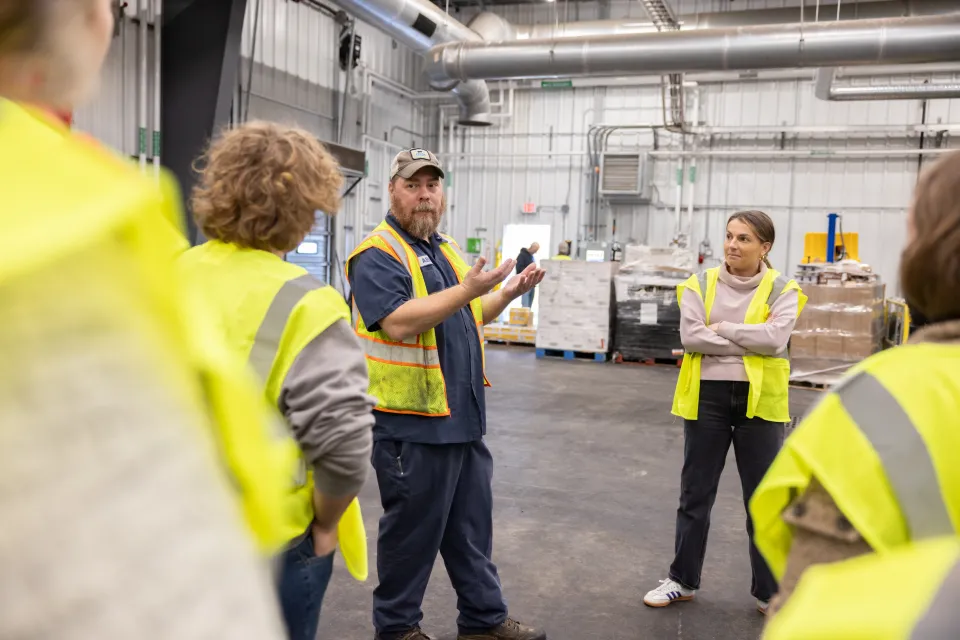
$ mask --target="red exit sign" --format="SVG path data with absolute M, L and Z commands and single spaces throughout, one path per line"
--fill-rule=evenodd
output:
M 531 202 L 527 202 L 523 204 L 523 208 L 522 210 L 524 214 L 531 214 L 536 213 L 537 209 L 536 205 Z

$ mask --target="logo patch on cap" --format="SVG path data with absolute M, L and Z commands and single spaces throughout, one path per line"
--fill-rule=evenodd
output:
M 430 160 L 430 155 L 428 151 L 421 149 L 411 149 L 410 152 L 411 159 L 416 160 Z

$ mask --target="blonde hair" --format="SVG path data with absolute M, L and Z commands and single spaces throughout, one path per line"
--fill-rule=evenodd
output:
M 197 225 L 207 237 L 249 248 L 275 252 L 286 252 L 296 248 L 313 226 L 317 210 L 331 215 L 338 212 L 343 178 L 337 161 L 313 135 L 301 129 L 262 121 L 254 121 L 226 131 L 212 143 L 200 161 L 200 179 L 192 194 L 192 209 Z
M 103 59 L 89 28 L 98 7 L 93 0 L 0 0 L 0 60 L 9 58 L 13 69 L 22 69 L 31 60 L 42 65 L 44 82 L 30 87 L 31 95 L 13 97 L 50 106 L 75 106 L 95 91 Z

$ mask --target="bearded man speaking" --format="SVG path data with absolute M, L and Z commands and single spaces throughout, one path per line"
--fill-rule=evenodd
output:
M 446 208 L 442 165 L 431 151 L 410 148 L 398 154 L 391 165 L 389 189 L 391 208 L 384 221 L 350 255 L 347 262 L 355 330 L 366 352 L 371 394 L 377 398 L 373 459 L 384 513 L 380 521 L 377 548 L 378 585 L 373 594 L 373 620 L 379 640 L 428 640 L 421 628 L 423 595 L 439 551 L 458 596 L 458 640 L 545 640 L 545 633 L 521 624 L 509 617 L 496 567 L 492 561 L 492 457 L 483 440 L 486 424 L 483 326 L 497 318 L 512 300 L 533 289 L 543 278 L 544 272 L 533 264 L 494 292 L 490 291 L 513 271 L 513 259 L 485 272 L 482 257 L 470 268 L 453 239 L 437 232 Z

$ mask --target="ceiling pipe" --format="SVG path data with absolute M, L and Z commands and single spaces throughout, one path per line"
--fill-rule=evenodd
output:
M 836 72 L 836 68 L 822 68 L 817 70 L 815 77 L 815 94 L 818 99 L 830 101 L 904 100 L 915 99 L 923 100 L 960 97 L 960 83 L 956 82 L 928 84 L 898 84 L 867 86 L 837 86 L 833 84 Z
M 479 42 L 483 39 L 475 32 L 449 16 L 428 0 L 331 0 L 337 5 L 360 20 L 378 28 L 417 53 L 424 55 L 433 47 L 454 42 Z M 456 97 L 459 105 L 459 124 L 466 126 L 488 126 L 492 123 L 489 90 L 485 82 L 478 80 L 465 80 L 461 81 L 445 78 L 431 83 L 432 88 L 443 91 L 452 91 Z
M 480 13 L 469 25 L 490 41 L 580 37 L 632 33 L 649 33 L 659 31 L 654 23 L 635 18 L 582 21 L 565 23 L 523 24 L 513 25 L 493 13 Z M 682 30 L 768 25 L 800 22 L 833 21 L 837 20 L 837 4 L 820 5 L 819 21 L 810 6 L 802 15 L 799 7 L 686 14 L 676 18 Z M 845 2 L 840 5 L 839 21 L 943 15 L 960 11 L 960 4 L 953 0 L 887 0 L 867 2 Z M 473 26 L 478 23 L 480 30 Z
M 483 42 L 462 42 L 434 47 L 426 57 L 426 73 L 433 82 L 440 83 L 452 80 L 634 75 L 688 72 L 918 63 L 960 60 L 960 13 L 939 16 L 742 27 L 703 30 L 491 43 Z

